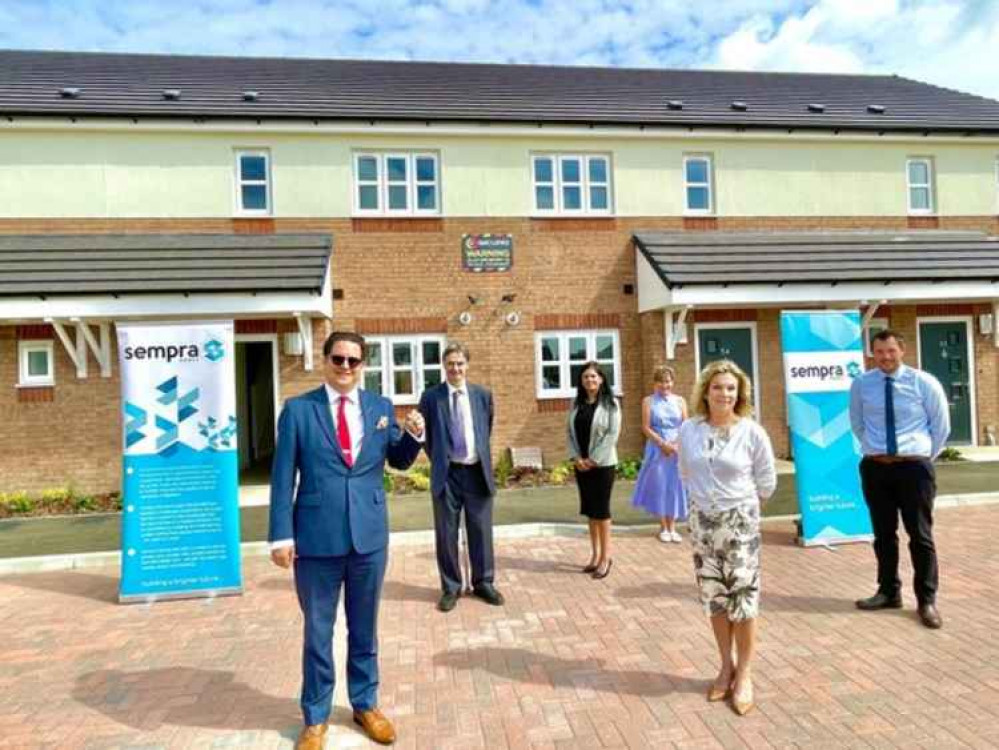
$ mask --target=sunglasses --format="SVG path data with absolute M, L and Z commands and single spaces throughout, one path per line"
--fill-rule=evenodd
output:
M 357 368 L 362 364 L 363 360 L 360 358 L 348 356 L 336 355 L 331 354 L 327 358 L 329 362 L 338 367 L 345 367 L 352 370 Z

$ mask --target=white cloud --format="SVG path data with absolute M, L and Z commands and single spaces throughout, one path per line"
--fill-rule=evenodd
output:
M 957 0 L 926 0 L 901 4 L 893 0 L 822 0 L 805 11 L 777 20 L 765 15 L 744 20 L 740 27 L 719 41 L 709 65 L 722 68 L 857 73 L 892 73 L 999 99 L 999 68 L 995 51 L 999 48 L 999 4 L 986 2 L 961 2 Z
M 999 49 L 999 3 L 994 0 L 731 0 L 697 3 L 686 0 L 379 0 L 172 0 L 0 0 L 0 48 L 19 48 L 178 53 L 442 60 L 649 67 L 721 67 L 731 69 L 894 73 L 999 98 L 995 49 Z

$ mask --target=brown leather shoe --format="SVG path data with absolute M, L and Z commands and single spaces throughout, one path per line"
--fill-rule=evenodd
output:
M 325 741 L 325 737 L 328 729 L 328 723 L 324 723 L 315 725 L 308 725 L 303 728 L 296 742 L 295 750 L 323 750 Z
M 366 711 L 355 710 L 353 714 L 353 721 L 363 728 L 366 734 L 374 741 L 381 744 L 393 744 L 396 738 L 396 734 L 393 725 L 377 707 Z

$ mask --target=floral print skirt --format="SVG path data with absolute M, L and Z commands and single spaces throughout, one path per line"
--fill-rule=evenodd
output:
M 725 510 L 705 510 L 693 505 L 690 511 L 690 533 L 696 577 L 705 613 L 710 616 L 726 614 L 730 621 L 741 621 L 757 617 L 759 607 L 760 556 L 759 507 L 755 504 L 746 504 Z

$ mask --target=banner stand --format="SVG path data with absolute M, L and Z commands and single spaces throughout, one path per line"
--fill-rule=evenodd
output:
M 869 514 L 862 492 L 859 471 L 860 447 L 852 432 L 849 415 L 850 389 L 852 382 L 864 369 L 860 314 L 856 311 L 794 311 L 781 313 L 780 323 L 786 386 L 788 422 L 790 428 L 800 519 L 800 543 L 807 546 L 869 541 L 873 539 Z
M 128 603 L 241 594 L 242 590 L 238 495 L 238 468 L 234 358 L 234 327 L 231 321 L 117 324 L 116 328 L 121 370 L 123 420 L 122 547 L 119 602 Z

